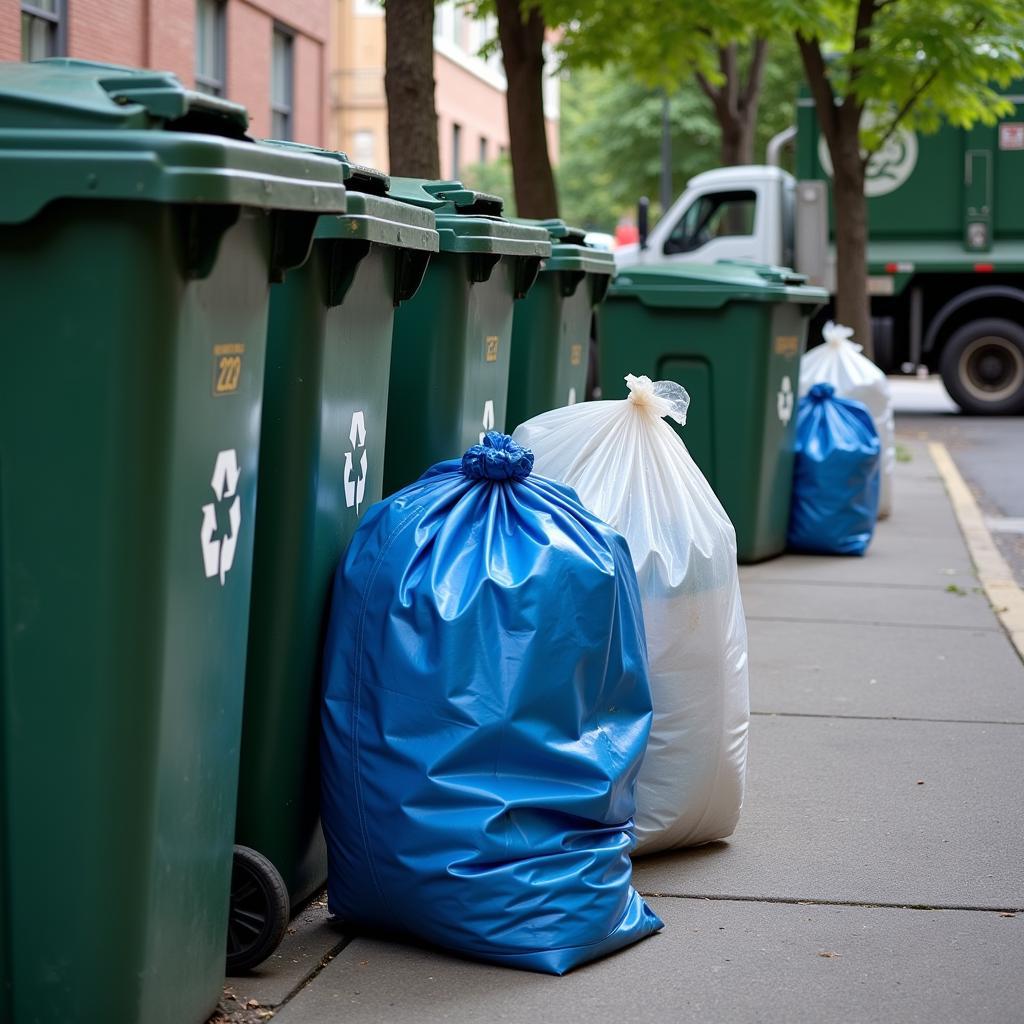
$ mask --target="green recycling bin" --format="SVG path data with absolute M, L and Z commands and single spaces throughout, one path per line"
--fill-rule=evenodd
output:
M 547 229 L 514 223 L 502 217 L 502 199 L 464 188 L 462 183 L 393 178 L 390 196 L 434 212 L 439 236 L 439 254 L 432 259 L 419 292 L 396 312 L 389 401 L 384 493 L 388 494 L 411 482 L 437 461 L 460 457 L 467 447 L 479 442 L 486 430 L 504 430 L 514 306 L 533 286 L 542 259 L 552 253 Z
M 788 269 L 743 262 L 720 261 L 714 264 L 685 263 L 629 266 L 620 272 L 598 313 L 601 387 L 604 398 L 623 398 L 628 393 L 623 379 L 627 373 L 677 381 L 692 397 L 686 425 L 679 430 L 693 458 L 707 477 L 735 525 L 740 562 L 755 562 L 780 554 L 785 546 L 791 492 L 800 358 L 805 346 L 808 318 L 829 298 L 824 290 L 804 285 L 805 278 Z
M 264 397 L 237 826 L 228 959 L 229 972 L 250 969 L 269 955 L 281 940 L 292 911 L 325 883 L 326 850 L 319 822 L 319 689 L 321 652 L 333 574 L 363 511 L 381 498 L 394 308 L 415 294 L 438 240 L 432 212 L 386 198 L 387 175 L 351 165 L 343 154 L 315 150 L 340 162 L 348 190 L 346 214 L 320 217 L 310 260 L 272 290 Z
M 506 422 L 510 430 L 526 420 L 545 411 L 585 400 L 590 354 L 591 325 L 595 308 L 603 301 L 615 268 L 614 255 L 586 246 L 583 231 L 568 226 L 562 220 L 516 221 L 542 227 L 549 232 L 553 253 L 543 264 L 536 283 L 525 298 L 515 305 Z
M 0 1021 L 46 1024 L 176 1024 L 205 1021 L 221 996 L 228 917 L 246 645 L 267 314 L 271 279 L 307 257 L 318 210 L 344 210 L 345 189 L 337 162 L 267 150 L 247 140 L 244 108 L 185 90 L 171 74 L 67 61 L 0 65 L 0 284 L 6 318 L 0 352 Z

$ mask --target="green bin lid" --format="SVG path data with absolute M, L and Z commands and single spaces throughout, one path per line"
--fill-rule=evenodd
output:
M 404 203 L 431 210 L 434 214 L 440 239 L 440 250 L 444 252 L 534 256 L 544 258 L 552 254 L 548 232 L 542 228 L 513 222 L 501 216 L 504 201 L 499 197 L 469 189 L 457 181 L 436 181 L 412 178 L 394 177 L 391 181 L 390 196 Z
M 543 271 L 581 271 L 587 273 L 610 275 L 615 273 L 614 254 L 588 246 L 585 242 L 585 230 L 565 224 L 560 218 L 553 218 L 538 220 L 518 218 L 513 223 L 539 227 L 547 231 L 552 244 L 552 253 L 550 258 L 545 261 Z
M 346 208 L 343 175 L 337 163 L 312 154 L 286 153 L 255 144 L 245 133 L 249 117 L 242 106 L 186 89 L 173 74 L 66 59 L 52 59 L 35 62 L 0 64 L 0 223 L 26 222 L 51 201 L 64 198 L 149 200 L 167 203 L 238 205 L 287 210 L 340 212 Z
M 354 163 L 343 151 L 329 150 L 284 140 L 261 140 L 261 144 L 289 151 L 311 154 L 334 161 L 341 166 L 347 191 L 346 215 L 321 217 L 315 237 L 322 239 L 339 238 L 363 239 L 378 244 L 398 246 L 403 248 L 437 252 L 439 248 L 439 238 L 433 212 L 386 197 L 391 179 L 384 171 Z
M 723 260 L 708 264 L 686 262 L 650 265 L 638 264 L 623 268 L 613 282 L 608 298 L 634 298 L 647 306 L 714 309 L 733 301 L 788 302 L 819 304 L 828 301 L 829 295 L 825 290 L 805 284 L 806 278 L 790 269 L 740 260 Z

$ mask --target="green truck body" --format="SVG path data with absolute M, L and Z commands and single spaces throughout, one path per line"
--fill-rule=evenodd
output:
M 886 372 L 940 372 L 951 395 L 965 411 L 981 413 L 1024 413 L 1024 189 L 1024 80 L 1003 91 L 1015 108 L 992 125 L 976 125 L 967 131 L 948 124 L 930 135 L 899 129 L 868 165 L 866 187 L 869 228 L 868 265 L 875 359 Z M 835 261 L 830 162 L 810 97 L 798 99 L 795 178 L 775 166 L 720 168 L 697 176 L 641 246 L 617 251 L 617 264 L 744 259 L 791 266 L 833 291 Z M 819 315 L 818 324 L 833 313 L 829 306 Z M 817 339 L 813 324 L 808 344 Z M 780 149 L 772 142 L 769 158 Z

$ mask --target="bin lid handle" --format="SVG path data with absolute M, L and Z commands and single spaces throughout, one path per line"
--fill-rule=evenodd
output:
M 757 261 L 739 258 L 724 258 L 716 261 L 717 263 L 742 267 L 752 270 L 765 280 L 774 283 L 790 285 L 800 285 L 806 283 L 807 277 L 787 267 L 758 263 Z
M 244 107 L 225 99 L 182 88 L 178 82 L 165 74 L 146 76 L 136 74 L 129 76 L 114 75 L 100 80 L 100 84 L 114 102 L 120 104 L 134 103 L 144 107 L 151 116 L 181 130 L 188 130 L 188 124 L 173 125 L 190 117 L 213 118 L 222 124 L 219 134 L 243 137 L 248 128 L 248 113 Z
M 425 191 L 439 200 L 452 202 L 458 214 L 471 215 L 502 216 L 504 203 L 500 197 L 466 188 L 459 182 L 430 182 L 423 186 Z

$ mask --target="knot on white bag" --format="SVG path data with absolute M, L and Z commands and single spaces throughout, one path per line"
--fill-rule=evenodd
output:
M 638 377 L 628 373 L 624 379 L 630 392 L 628 399 L 634 406 L 649 410 L 658 418 L 666 416 L 685 426 L 687 410 L 690 400 L 689 395 L 683 387 L 672 381 L 662 381 L 652 382 L 650 378 L 644 375 Z
M 839 349 L 848 344 L 856 353 L 862 351 L 863 346 L 852 341 L 853 329 L 844 325 L 829 320 L 822 329 L 822 336 L 826 344 L 834 349 Z

